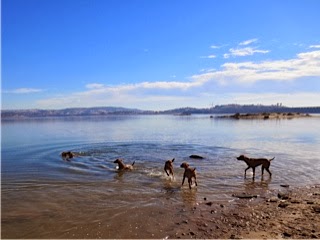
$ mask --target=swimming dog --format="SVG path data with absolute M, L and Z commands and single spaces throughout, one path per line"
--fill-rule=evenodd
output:
M 259 158 L 249 158 L 244 155 L 240 155 L 237 159 L 238 160 L 245 161 L 248 166 L 245 170 L 245 178 L 246 176 L 246 171 L 250 168 L 252 168 L 253 172 L 253 179 L 255 176 L 255 168 L 260 165 L 262 165 L 262 176 L 264 172 L 264 168 L 269 174 L 271 178 L 272 174 L 269 169 L 271 162 L 275 157 L 271 158 L 273 159 Z
M 68 159 L 70 159 L 76 156 L 76 154 L 70 151 L 65 151 L 67 152 L 62 152 L 61 155 L 62 159 L 64 160 L 71 161 Z
M 183 177 L 182 185 L 183 185 L 186 177 L 188 178 L 189 188 L 191 189 L 192 182 L 192 178 L 196 179 L 195 180 L 195 184 L 197 187 L 196 175 L 196 171 L 195 173 L 196 168 L 190 168 L 188 163 L 184 162 L 185 163 L 182 163 L 180 167 L 185 169 Z
M 135 160 L 131 165 L 127 164 L 124 164 L 122 159 L 117 159 L 113 162 L 116 163 L 118 163 L 118 168 L 119 166 L 118 170 L 132 170 L 133 168 L 133 164 L 134 166 Z

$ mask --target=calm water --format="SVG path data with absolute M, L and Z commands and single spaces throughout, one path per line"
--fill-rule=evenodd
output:
M 163 238 L 172 226 L 172 221 L 181 214 L 181 208 L 194 205 L 205 197 L 214 202 L 232 201 L 232 193 L 247 192 L 262 195 L 284 184 L 298 186 L 319 183 L 320 175 L 320 117 L 285 120 L 242 120 L 210 119 L 208 115 L 193 115 L 191 116 L 123 116 L 35 120 L 2 122 L 1 164 L 2 238 Z M 275 157 L 270 169 L 273 174 L 271 180 L 266 172 L 262 180 L 259 166 L 256 172 L 256 180 L 252 181 L 249 169 L 247 180 L 243 178 L 246 163 L 235 160 L 239 154 L 246 154 L 252 157 Z M 198 187 L 189 190 L 186 183 L 181 189 L 183 169 L 178 167 L 184 161 L 197 168 L 198 176 Z M 119 174 L 113 161 L 121 156 L 127 164 L 135 161 L 135 171 Z M 175 179 L 168 178 L 163 171 L 164 161 L 172 158 L 176 159 L 174 163 L 176 175 Z M 85 156 L 78 157 L 69 162 L 61 160 L 60 153 L 68 150 L 80 152 Z M 204 156 L 204 160 L 193 160 L 188 158 L 192 153 Z M 123 228 L 127 230 L 118 231 Z

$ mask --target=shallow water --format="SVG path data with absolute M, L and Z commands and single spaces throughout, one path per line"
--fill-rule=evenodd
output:
M 244 120 L 210 119 L 208 115 L 176 116 L 124 116 L 42 119 L 2 122 L 1 162 L 2 166 L 2 238 L 163 238 L 173 225 L 171 221 L 184 215 L 183 208 L 192 207 L 205 198 L 215 202 L 233 201 L 232 193 L 246 192 L 263 195 L 283 184 L 298 186 L 319 183 L 320 175 L 320 117 L 285 120 Z M 275 157 L 271 165 L 272 179 L 267 174 L 261 179 L 260 166 L 256 171 L 256 178 L 253 182 L 250 169 L 245 180 L 243 176 L 246 163 L 235 160 L 239 154 L 246 154 L 253 157 Z M 189 191 L 187 183 L 181 188 L 183 170 L 179 167 L 184 160 L 192 166 L 197 168 L 198 186 Z M 114 160 L 120 157 L 127 163 L 135 162 L 134 171 L 122 173 L 117 172 Z M 165 160 L 174 158 L 175 178 L 168 178 L 163 170 Z M 80 152 L 83 156 L 67 161 L 61 160 L 60 153 L 68 150 Z M 205 156 L 204 160 L 190 159 L 191 153 Z M 123 228 L 127 230 L 118 231 Z

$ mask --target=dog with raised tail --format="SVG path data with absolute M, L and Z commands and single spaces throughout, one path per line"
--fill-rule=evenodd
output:
M 174 157 L 172 160 L 168 160 L 165 162 L 164 171 L 166 172 L 167 176 L 170 176 L 170 173 L 174 178 L 173 163 L 175 159 Z
M 192 183 L 192 178 L 196 179 L 195 180 L 195 185 L 197 186 L 196 174 L 195 170 L 197 169 L 195 168 L 190 168 L 188 163 L 184 162 L 183 162 L 180 167 L 185 169 L 183 176 L 183 179 L 182 184 L 183 186 L 186 176 L 188 179 L 189 187 L 191 190 L 191 186 L 193 182 Z
M 250 168 L 252 168 L 253 172 L 253 178 L 255 178 L 255 169 L 257 166 L 262 165 L 262 177 L 265 169 L 269 174 L 271 178 L 272 174 L 269 169 L 271 162 L 275 157 L 271 158 L 273 159 L 259 158 L 250 158 L 244 155 L 239 155 L 241 156 L 237 157 L 237 160 L 244 161 L 248 166 L 245 170 L 245 175 L 244 175 L 246 178 L 246 171 Z
M 135 160 L 131 165 L 127 164 L 124 164 L 122 159 L 117 158 L 119 159 L 117 159 L 113 162 L 118 164 L 118 170 L 132 170 L 133 168 L 134 163 L 135 165 Z

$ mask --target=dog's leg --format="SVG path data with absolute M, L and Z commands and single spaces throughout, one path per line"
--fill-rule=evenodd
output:
M 261 173 L 263 177 L 264 172 L 264 168 L 265 169 L 263 165 L 261 169 L 262 169 L 262 173 Z
M 169 175 L 169 173 L 168 173 L 166 168 L 164 168 L 164 169 L 166 173 L 168 177 Z
M 244 177 L 246 177 L 246 174 L 247 170 L 251 167 L 249 166 L 245 169 L 245 173 Z
M 266 170 L 269 174 L 271 178 L 272 174 L 269 169 L 270 168 L 266 168 Z
M 182 184 L 183 186 L 185 179 L 185 177 L 186 177 L 184 173 Z
M 195 185 L 197 186 L 196 176 L 195 179 Z
M 189 187 L 189 189 L 191 189 L 192 179 L 190 179 L 192 178 L 188 179 Z
M 255 167 L 252 167 L 253 171 L 253 180 L 255 177 Z

